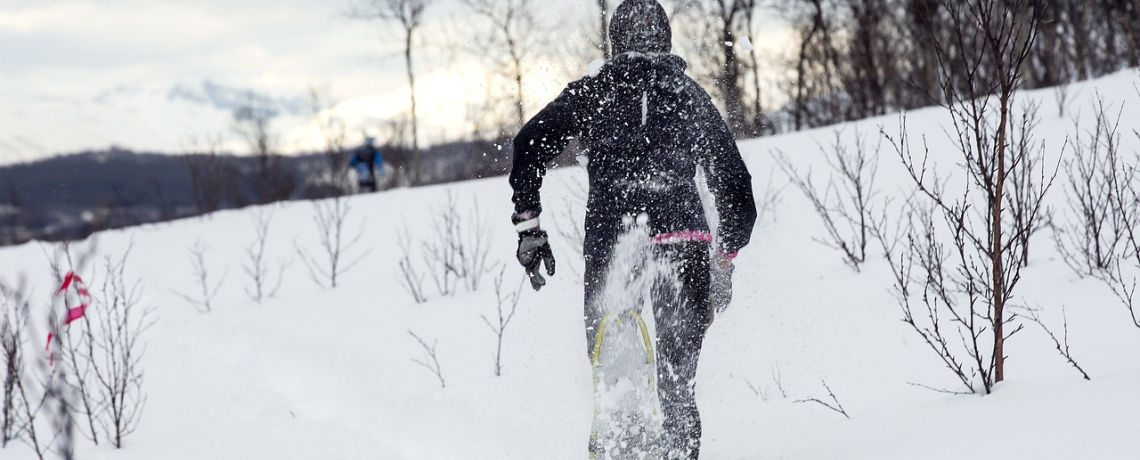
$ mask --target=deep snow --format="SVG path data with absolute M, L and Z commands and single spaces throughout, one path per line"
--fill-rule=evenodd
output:
M 510 224 L 510 189 L 503 177 L 446 186 L 399 190 L 351 198 L 350 229 L 365 229 L 360 249 L 373 251 L 332 290 L 311 283 L 299 261 L 290 267 L 280 294 L 257 305 L 244 295 L 243 250 L 254 239 L 249 210 L 226 211 L 207 217 L 101 233 L 88 240 L 102 254 L 118 254 L 134 240 L 127 277 L 142 280 L 146 304 L 157 307 L 158 323 L 147 333 L 146 390 L 150 397 L 140 427 L 121 450 L 80 443 L 79 458 L 134 459 L 585 459 L 591 412 L 591 375 L 582 344 L 580 263 L 557 232 L 551 232 L 560 270 L 540 293 L 524 289 L 518 312 L 504 334 L 502 378 L 493 376 L 495 337 L 480 317 L 496 315 L 489 276 L 479 291 L 417 303 L 399 287 L 397 233 L 406 224 L 417 237 L 432 231 L 431 217 L 451 190 L 466 209 L 478 209 L 491 231 L 491 260 L 506 265 L 507 286 L 515 287 L 524 275 L 513 259 L 515 236 Z M 798 190 L 786 187 L 773 211 L 764 216 L 737 261 L 734 303 L 711 327 L 701 361 L 697 393 L 704 422 L 703 459 L 1130 459 L 1137 458 L 1136 430 L 1140 423 L 1140 331 L 1101 282 L 1077 277 L 1056 255 L 1049 230 L 1037 234 L 1017 300 L 1042 309 L 1043 320 L 1059 327 L 1061 306 L 1066 308 L 1073 354 L 1093 377 L 1087 383 L 1057 354 L 1048 338 L 1032 324 L 1008 343 L 1007 381 L 991 396 L 959 396 L 933 392 L 910 383 L 954 389 L 955 380 L 908 325 L 890 291 L 891 273 L 877 255 L 860 274 L 843 264 L 839 253 L 812 240 L 825 235 L 819 220 Z M 1021 93 L 1020 97 L 1042 101 L 1039 131 L 1053 156 L 1075 128 L 1069 117 L 1081 111 L 1084 130 L 1091 126 L 1091 98 L 1097 90 L 1116 109 L 1124 102 L 1121 127 L 1140 126 L 1140 98 L 1133 89 L 1140 77 L 1135 70 L 1072 86 L 1066 116 L 1058 116 L 1054 90 Z M 819 143 L 828 143 L 834 127 L 740 143 L 759 195 L 787 183 L 770 156 L 777 149 L 787 153 L 798 168 L 826 171 Z M 53 287 L 46 267 L 45 244 L 33 243 L 0 250 L 0 278 L 28 274 L 41 321 Z M 271 257 L 295 257 L 294 245 L 315 246 L 312 204 L 300 202 L 276 206 L 270 236 Z M 213 276 L 228 273 L 211 313 L 203 314 L 172 292 L 194 289 L 187 249 L 200 237 L 211 249 L 206 255 Z M 945 110 L 928 108 L 907 115 L 912 142 L 925 135 L 942 170 L 953 167 Z M 547 227 L 584 178 L 583 169 L 552 170 L 543 191 Z M 899 194 L 906 182 L 893 149 L 883 143 L 878 185 L 884 194 Z M 407 331 L 437 342 L 446 388 L 415 362 L 423 352 Z M 852 143 L 857 129 L 875 145 L 880 126 L 888 133 L 898 131 L 898 114 L 846 125 L 842 138 Z M 823 380 L 834 392 L 852 419 L 799 399 L 828 399 Z M 35 457 L 19 444 L 0 451 L 4 459 L 21 460 Z M 1124 135 L 1124 152 L 1140 152 L 1140 140 Z M 1048 200 L 1056 207 L 1065 197 L 1058 186 Z

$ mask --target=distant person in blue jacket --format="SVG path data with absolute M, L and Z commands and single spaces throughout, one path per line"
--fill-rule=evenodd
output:
M 376 146 L 374 137 L 370 136 L 366 136 L 364 145 L 355 150 L 350 163 L 357 173 L 358 177 L 358 183 L 361 190 L 367 189 L 375 193 L 378 188 L 378 177 L 383 175 L 383 163 L 380 149 Z

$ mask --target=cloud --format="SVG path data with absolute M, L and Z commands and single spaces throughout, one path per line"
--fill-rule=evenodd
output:
M 371 32 L 339 17 L 334 3 L 313 0 L 224 2 L 212 0 L 196 1 L 108 0 L 100 1 L 28 2 L 7 2 L 0 10 L 0 77 L 5 91 L 58 92 L 81 87 L 77 79 L 104 86 L 128 80 L 151 79 L 209 78 L 245 85 L 267 84 L 295 90 L 303 89 L 307 81 L 330 81 L 348 75 L 350 80 L 363 81 L 360 75 L 370 73 L 374 89 L 379 84 L 398 85 L 396 77 L 387 81 L 374 75 L 385 70 L 367 59 L 379 51 Z M 105 88 L 88 88 L 87 95 Z

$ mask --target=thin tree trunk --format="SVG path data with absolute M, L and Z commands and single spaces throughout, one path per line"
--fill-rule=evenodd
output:
M 608 0 L 597 0 L 598 7 L 600 12 L 599 16 L 600 34 L 602 53 L 605 60 L 609 61 L 612 57 L 610 45 L 610 40 L 608 31 L 609 27 L 608 20 Z
M 1012 90 L 1004 88 L 1001 95 L 1000 118 L 1000 123 L 997 135 L 997 159 L 994 192 L 992 223 L 992 245 L 993 297 L 994 309 L 993 320 L 994 342 L 993 358 L 994 362 L 994 384 L 1004 381 L 1004 280 L 1002 240 L 1002 211 L 1005 176 L 1005 164 L 1006 144 L 1010 98 Z
M 413 38 L 414 29 L 406 29 L 405 52 L 406 67 L 410 90 L 411 118 L 411 144 L 413 152 L 412 170 L 410 175 L 413 182 L 417 181 L 421 172 L 421 155 L 418 146 L 418 129 L 417 110 L 416 93 L 412 54 Z
M 517 43 L 511 38 L 508 23 L 504 23 L 503 29 L 504 35 L 507 39 L 508 48 L 514 68 L 514 79 L 516 95 L 516 121 L 518 126 L 521 127 L 525 121 L 523 81 L 522 59 L 517 48 Z
M 759 69 L 760 65 L 757 57 L 755 44 L 749 51 L 753 66 L 752 70 L 754 86 L 754 96 L 753 111 L 754 109 L 755 130 L 757 134 L 764 132 L 763 120 L 765 119 L 763 114 L 761 94 L 760 73 Z M 748 32 L 755 35 L 753 20 L 755 11 L 755 1 L 751 0 L 746 7 L 747 9 L 746 15 Z

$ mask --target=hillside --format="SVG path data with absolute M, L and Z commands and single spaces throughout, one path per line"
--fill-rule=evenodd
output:
M 492 272 L 476 291 L 441 297 L 426 279 L 427 302 L 417 303 L 400 285 L 401 236 L 423 241 L 441 229 L 436 219 L 451 195 L 465 221 L 485 224 L 489 262 L 505 267 L 504 289 L 512 292 L 524 276 L 515 261 L 509 185 L 503 177 L 351 197 L 345 235 L 362 235 L 347 259 L 363 258 L 330 289 L 315 284 L 298 257 L 298 249 L 318 250 L 314 203 L 294 202 L 100 233 L 71 249 L 117 257 L 133 245 L 126 271 L 128 280 L 139 280 L 144 305 L 153 306 L 157 321 L 144 335 L 147 403 L 140 426 L 121 450 L 80 441 L 77 457 L 115 460 L 176 459 L 583 459 L 591 420 L 590 367 L 582 354 L 581 261 L 558 230 L 574 225 L 565 215 L 581 215 L 582 168 L 552 170 L 542 193 L 560 271 L 540 293 L 523 288 L 517 312 L 504 334 L 501 378 L 493 375 L 496 338 L 482 317 L 497 317 Z M 813 170 L 820 182 L 828 170 L 822 149 L 835 138 L 835 129 L 825 128 L 740 143 L 759 197 L 778 192 L 737 261 L 734 303 L 708 331 L 696 387 L 704 425 L 702 460 L 815 459 L 1134 459 L 1140 408 L 1140 331 L 1103 282 L 1080 278 L 1059 258 L 1050 228 L 1037 233 L 1014 302 L 1040 309 L 1043 321 L 1057 330 L 1065 320 L 1071 351 L 1092 379 L 1085 382 L 1058 353 L 1049 337 L 1031 322 L 1007 343 L 1007 380 L 991 395 L 950 395 L 923 387 L 958 390 L 957 380 L 902 318 L 889 267 L 875 249 L 860 273 L 844 264 L 839 252 L 815 241 L 827 235 L 811 205 L 778 168 L 772 154 L 782 150 L 799 171 Z M 1140 153 L 1140 138 L 1127 132 L 1140 124 L 1140 98 L 1133 90 L 1140 77 L 1134 70 L 1071 86 L 1062 116 L 1053 89 L 1021 93 L 1019 99 L 1042 104 L 1036 135 L 1044 142 L 1047 164 L 1055 164 L 1067 137 L 1093 129 L 1093 96 L 1099 92 L 1120 120 L 1121 152 Z M 256 304 L 245 293 L 244 252 L 255 238 L 251 219 L 257 209 L 273 212 L 268 241 L 269 260 L 292 260 L 277 296 Z M 0 249 L 0 279 L 11 282 L 26 274 L 37 322 L 42 322 L 55 287 L 47 266 L 51 245 L 31 243 Z M 944 109 L 924 109 L 905 116 L 913 149 L 919 153 L 924 140 L 939 170 L 954 171 L 958 160 L 946 131 L 951 124 Z M 210 281 L 224 278 L 209 313 L 202 313 L 179 294 L 194 296 L 197 288 L 187 250 L 198 240 L 205 244 Z M 901 204 L 910 182 L 889 142 L 881 143 L 877 190 Z M 881 131 L 898 139 L 900 116 L 890 115 L 838 127 L 841 145 L 855 146 L 858 132 L 873 149 Z M 410 331 L 436 345 L 445 385 L 415 361 L 425 357 Z M 5 460 L 35 459 L 30 448 L 17 443 L 1 451 Z M 806 399 L 830 401 L 826 383 L 851 419 Z M 1046 198 L 1058 217 L 1067 195 L 1060 184 Z M 86 267 L 90 284 L 98 285 L 101 274 Z M 38 335 L 27 340 L 33 353 L 44 340 Z M 412 262 L 420 265 L 419 247 L 412 245 Z

